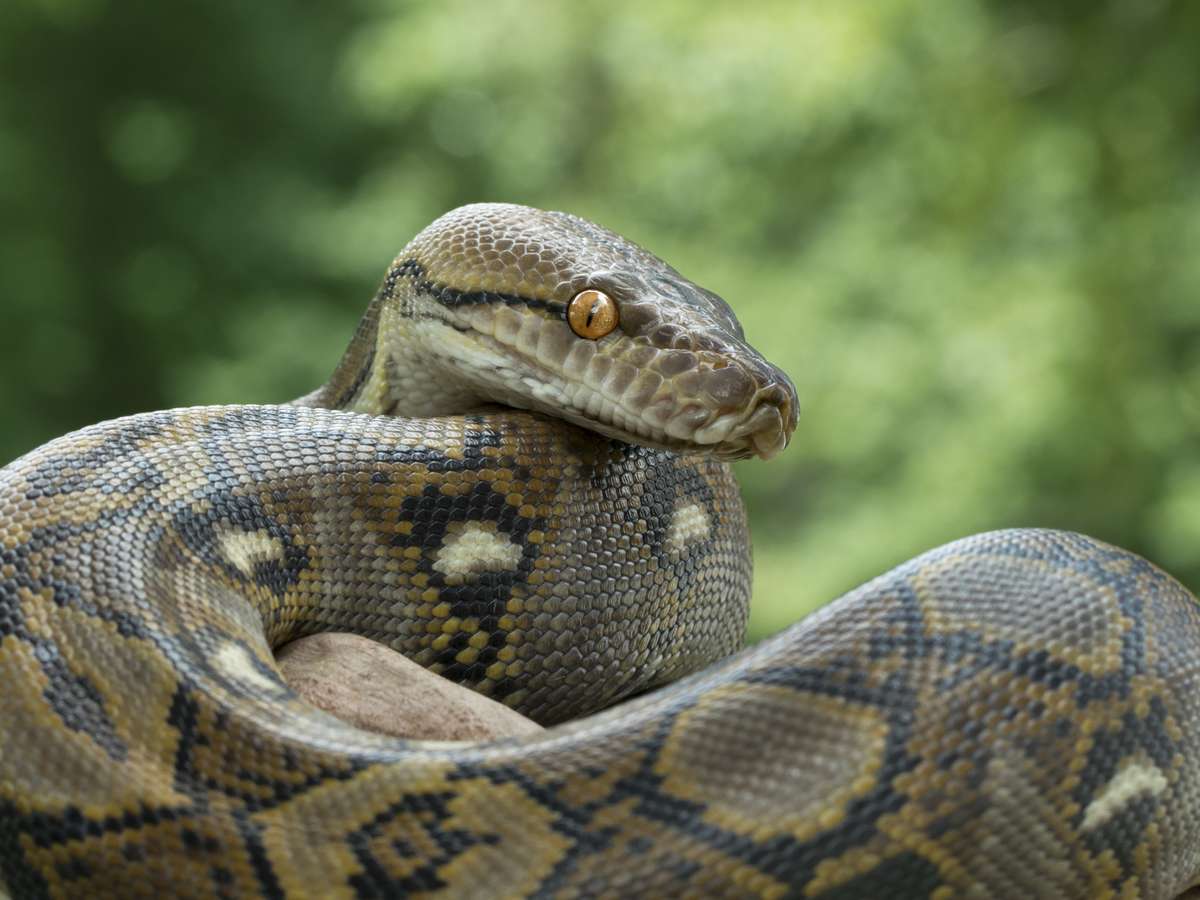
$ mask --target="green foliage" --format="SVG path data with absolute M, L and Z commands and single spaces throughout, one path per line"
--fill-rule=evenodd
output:
M 755 345 L 794 376 L 804 409 L 794 446 L 778 461 L 739 469 L 752 510 L 758 574 L 753 634 L 758 637 L 907 556 L 972 531 L 1038 524 L 1080 530 L 1140 551 L 1195 585 L 1200 583 L 1200 181 L 1198 168 L 1200 5 L 1147 0 L 1079 4 L 953 0 L 762 2 L 699 7 L 691 3 L 416 2 L 163 4 L 137 0 L 7 0 L 0 12 L 0 455 L 6 460 L 57 434 L 105 417 L 178 404 L 278 400 L 304 393 L 327 375 L 389 259 L 422 224 L 462 201 L 501 199 L 575 211 L 630 235 L 733 303 Z

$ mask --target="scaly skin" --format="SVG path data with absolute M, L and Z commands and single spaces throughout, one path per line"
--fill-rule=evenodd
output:
M 1075 534 L 1005 531 L 963 540 L 910 561 L 759 646 L 718 663 L 740 643 L 748 598 L 749 550 L 743 510 L 724 458 L 778 453 L 795 427 L 792 385 L 749 347 L 726 305 L 640 249 L 582 220 L 515 207 L 476 205 L 441 218 L 400 254 L 331 382 L 293 406 L 184 409 L 107 422 L 54 441 L 0 471 L 0 887 L 17 897 L 251 896 L 376 897 L 442 892 L 451 896 L 1173 897 L 1200 873 L 1200 607 L 1176 581 L 1134 555 Z M 356 730 L 300 701 L 280 679 L 270 648 L 305 633 L 334 629 L 365 633 L 544 721 L 562 721 L 681 677 L 646 696 L 531 737 L 472 746 L 407 742 Z M 573 337 L 562 307 L 582 287 L 601 287 L 621 305 L 620 330 L 594 343 Z M 542 411 L 531 413 L 478 406 L 491 400 Z

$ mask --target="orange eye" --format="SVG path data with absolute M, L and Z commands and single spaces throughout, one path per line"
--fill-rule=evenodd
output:
M 619 321 L 618 309 L 615 301 L 605 293 L 591 288 L 580 292 L 570 301 L 567 311 L 568 322 L 573 331 L 580 337 L 597 340 L 607 335 L 615 329 Z

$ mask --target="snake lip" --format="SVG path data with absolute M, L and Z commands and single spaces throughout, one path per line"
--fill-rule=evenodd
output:
M 456 341 L 456 351 L 441 360 L 448 369 L 463 374 L 485 398 L 545 413 L 618 440 L 681 453 L 696 453 L 721 459 L 770 458 L 785 448 L 796 422 L 795 390 L 788 379 L 748 349 L 751 358 L 742 359 L 731 349 L 691 355 L 692 365 L 673 372 L 669 364 L 687 360 L 644 342 L 631 342 L 605 354 L 596 344 L 561 340 L 552 330 L 561 326 L 557 321 L 527 318 L 517 327 L 499 320 L 511 315 L 502 310 L 495 319 L 486 308 L 476 308 L 465 314 L 445 316 L 444 323 L 475 344 L 473 348 Z
M 691 442 L 674 438 L 663 429 L 645 421 L 638 411 L 629 408 L 585 381 L 570 377 L 569 373 L 552 367 L 509 340 L 501 339 L 481 329 L 479 322 L 459 322 L 446 318 L 443 324 L 473 341 L 473 348 L 458 344 L 455 353 L 437 357 L 438 368 L 447 370 L 479 392 L 481 400 L 501 403 L 516 408 L 538 411 L 611 438 L 677 452 L 692 450 Z
M 728 408 L 720 407 L 715 415 L 706 414 L 703 421 L 697 421 L 689 434 L 680 434 L 668 425 L 668 430 L 705 452 L 726 460 L 742 459 L 752 456 L 768 459 L 776 455 L 786 447 L 794 430 L 797 417 L 795 391 L 789 381 L 764 381 L 763 377 L 747 370 L 747 374 L 759 387 L 753 387 L 748 401 Z M 699 411 L 706 412 L 702 404 Z

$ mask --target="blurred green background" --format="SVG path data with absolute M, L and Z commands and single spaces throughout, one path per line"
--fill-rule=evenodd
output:
M 803 401 L 794 446 L 778 461 L 739 468 L 752 513 L 758 573 L 752 637 L 759 637 L 909 556 L 960 535 L 1010 525 L 1047 525 L 1081 530 L 1139 551 L 1200 587 L 1200 3 L 1151 1 L 883 0 L 876 2 L 534 2 L 157 3 L 146 0 L 4 0 L 0 25 L 0 455 L 5 461 L 60 433 L 116 414 L 191 403 L 279 401 L 305 392 L 326 378 L 391 257 L 418 228 L 455 204 L 488 198 L 570 210 L 627 234 L 732 302 L 757 347 L 792 374 Z

